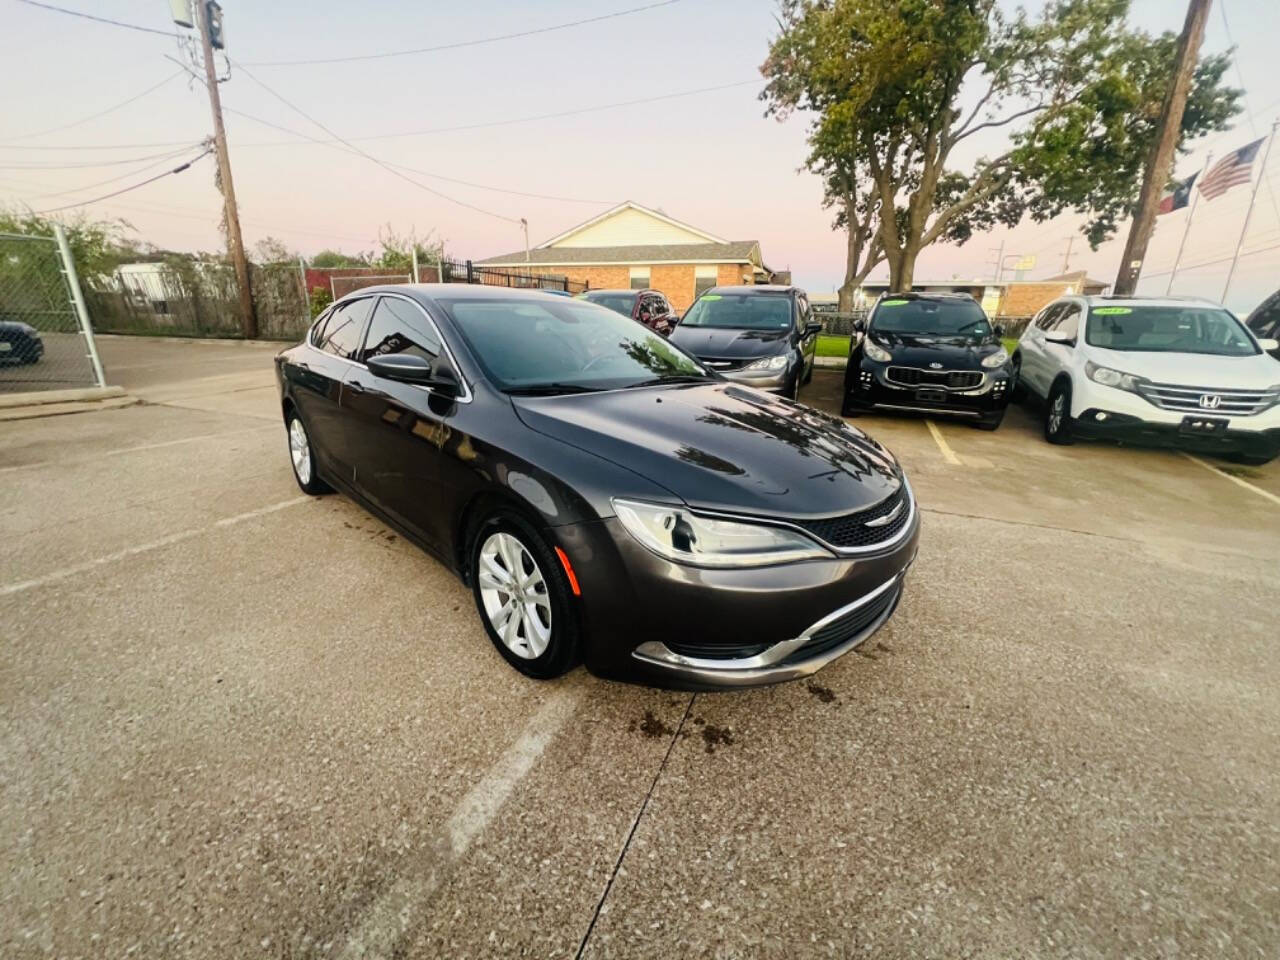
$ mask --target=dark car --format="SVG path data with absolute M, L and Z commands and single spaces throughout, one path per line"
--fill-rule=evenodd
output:
M 886 295 L 877 301 L 866 323 L 857 323 L 845 375 L 842 412 L 846 417 L 876 408 L 965 418 L 981 429 L 994 430 L 1001 424 L 1014 386 L 1015 372 L 1001 340 L 1002 327 L 992 326 L 978 302 L 964 294 L 907 293 Z
M 714 287 L 700 296 L 686 313 L 670 339 L 727 379 L 796 399 L 801 384 L 812 378 L 817 338 L 822 325 L 815 321 L 804 290 L 791 286 L 759 285 Z
M 0 364 L 33 364 L 39 362 L 44 352 L 44 345 L 38 331 L 33 327 L 23 322 L 16 321 L 0 320 Z
M 319 317 L 304 342 L 277 355 L 276 366 L 292 463 L 298 484 L 311 495 L 336 486 L 457 572 L 471 587 L 487 635 L 507 662 L 533 678 L 557 676 L 581 659 L 596 674 L 699 688 L 774 682 L 808 674 L 863 642 L 893 614 L 917 546 L 919 514 L 907 480 L 894 457 L 870 437 L 840 420 L 725 381 L 674 345 L 634 322 L 591 303 L 481 285 L 369 287 L 347 296 Z
M 1250 313 L 1246 321 L 1247 325 L 1257 338 L 1261 339 L 1280 340 L 1280 290 L 1267 298 Z M 1270 353 L 1280 360 L 1280 348 Z
M 592 290 L 576 295 L 579 299 L 598 304 L 641 323 L 663 336 L 668 336 L 678 322 L 678 318 L 669 301 L 661 292 L 649 289 L 634 290 L 622 289 L 618 290 Z

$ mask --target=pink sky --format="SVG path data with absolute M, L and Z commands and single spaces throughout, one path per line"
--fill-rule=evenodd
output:
M 805 154 L 803 117 L 782 124 L 762 118 L 757 70 L 772 32 L 774 5 L 769 1 L 680 0 L 659 8 L 570 29 L 463 49 L 353 63 L 248 67 L 264 83 L 345 138 L 414 131 L 438 132 L 359 142 L 372 155 L 444 178 L 567 199 L 535 199 L 413 174 L 431 188 L 499 215 L 492 218 L 410 185 L 360 156 L 302 140 L 231 113 L 226 121 L 247 242 L 274 235 L 306 255 L 329 245 L 352 251 L 374 248 L 380 224 L 438 233 L 452 255 L 475 259 L 519 249 L 520 228 L 500 218 L 528 218 L 534 244 L 622 200 L 635 200 L 730 239 L 759 239 L 769 266 L 792 268 L 796 281 L 814 292 L 829 292 L 842 276 L 843 240 L 831 231 L 816 177 L 797 170 Z M 92 197 L 149 176 L 152 155 L 199 141 L 210 130 L 206 96 L 181 78 L 110 114 L 66 130 L 29 136 L 94 114 L 176 73 L 174 40 L 112 27 L 8 2 L 0 35 L 0 70 L 9 94 L 0 127 L 0 203 L 41 209 Z M 362 5 L 287 0 L 258 4 L 224 0 L 229 53 L 244 63 L 339 56 L 441 44 L 530 29 L 638 6 L 645 0 L 519 2 L 487 0 L 440 9 L 407 0 Z M 176 249 L 216 249 L 219 200 L 208 158 L 187 172 L 85 210 L 94 216 L 126 218 L 142 239 Z M 1200 168 L 1209 149 L 1219 156 L 1267 132 L 1280 107 L 1280 80 L 1273 63 L 1280 36 L 1273 0 L 1233 0 L 1227 8 L 1248 101 L 1236 130 L 1200 145 L 1177 165 L 1179 176 Z M 982 235 L 962 248 L 934 246 L 920 258 L 918 279 L 990 278 L 995 247 L 1038 258 L 1028 278 L 1059 272 L 1076 218 Z M 1199 207 L 1175 292 L 1218 298 L 1248 203 L 1248 186 Z M 1244 312 L 1280 284 L 1280 154 L 1273 150 L 1227 305 Z M 222 88 L 224 105 L 321 139 L 327 135 L 235 69 Z M 66 6 L 160 29 L 170 28 L 166 0 L 65 0 Z M 1186 216 L 1181 213 L 1160 218 L 1142 291 L 1164 293 Z M 447 128 L 557 112 L 753 80 L 747 85 L 676 99 L 541 121 L 467 130 Z M 1069 265 L 1112 281 L 1122 244 L 1113 242 L 1094 254 L 1077 232 Z M 1137 0 L 1132 19 L 1149 29 L 1179 29 L 1182 3 Z M 1220 0 L 1211 15 L 1205 50 L 1228 47 Z M 70 166 L 139 158 L 130 164 Z M 999 145 L 973 143 L 976 153 Z

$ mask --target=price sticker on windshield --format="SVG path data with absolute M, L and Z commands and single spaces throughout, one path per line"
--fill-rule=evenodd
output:
M 722 299 L 721 295 L 710 294 L 712 295 L 705 295 L 700 299 L 707 301 L 718 301 Z
M 902 299 L 898 299 L 894 300 L 888 300 L 880 302 L 882 307 L 894 307 L 907 304 L 909 301 Z
M 1126 315 L 1131 313 L 1133 309 L 1126 307 L 1101 307 L 1096 308 L 1092 311 L 1094 315 Z

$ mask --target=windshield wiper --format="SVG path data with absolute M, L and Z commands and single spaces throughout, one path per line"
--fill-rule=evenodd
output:
M 671 384 L 712 382 L 714 378 L 706 375 L 670 374 L 630 384 L 628 388 L 642 387 Z
M 505 391 L 508 395 L 519 396 L 536 396 L 598 392 L 602 388 L 573 383 L 552 382 L 511 388 Z

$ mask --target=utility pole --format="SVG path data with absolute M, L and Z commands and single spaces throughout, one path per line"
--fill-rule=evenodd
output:
M 1182 120 L 1197 58 L 1212 0 L 1190 0 L 1183 31 L 1179 39 L 1175 57 L 1175 71 L 1164 101 L 1156 139 L 1147 158 L 1137 211 L 1134 216 L 1114 288 L 1116 295 L 1132 295 L 1135 291 L 1154 226 L 1160 200 L 1171 174 L 1175 151 L 1180 138 Z
M 1064 256 L 1064 261 L 1062 271 L 1064 275 L 1069 272 L 1070 258 L 1074 238 L 1074 234 L 1067 237 L 1067 247 Z
M 207 86 L 213 118 L 214 136 L 221 189 L 224 198 L 229 247 L 237 278 L 242 332 L 245 338 L 255 338 L 258 332 L 250 284 L 248 264 L 244 249 L 223 122 L 211 37 L 209 0 L 194 0 L 201 38 Z

